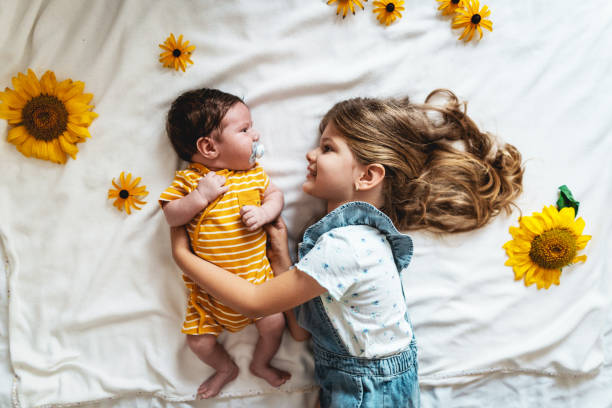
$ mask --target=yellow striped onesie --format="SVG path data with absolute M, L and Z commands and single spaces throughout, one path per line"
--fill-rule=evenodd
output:
M 240 208 L 245 205 L 261 205 L 263 195 L 270 182 L 268 176 L 258 164 L 254 169 L 243 171 L 222 170 L 215 173 L 225 177 L 229 190 L 198 214 L 186 225 L 192 247 L 197 255 L 255 284 L 260 284 L 273 277 L 272 271 L 266 255 L 266 234 L 262 227 L 250 233 L 241 221 Z M 183 324 L 182 332 L 188 334 L 209 334 L 218 335 L 224 329 L 233 332 L 240 330 L 254 321 L 238 313 L 206 293 L 189 277 L 183 274 L 183 279 L 189 292 L 189 296 L 185 320 Z M 181 198 L 197 188 L 199 179 L 210 171 L 200 163 L 191 163 L 188 168 L 177 172 L 171 185 L 159 197 L 160 204 Z

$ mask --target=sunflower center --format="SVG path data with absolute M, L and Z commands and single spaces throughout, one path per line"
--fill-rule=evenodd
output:
M 451 0 L 451 3 L 456 5 L 460 3 L 458 2 L 461 0 Z
M 57 97 L 49 95 L 40 95 L 29 100 L 24 107 L 22 111 L 23 122 L 29 134 L 40 140 L 49 141 L 55 139 L 67 129 L 68 117 L 68 112 L 65 106 Z
M 129 196 L 129 192 L 127 190 L 123 189 L 119 192 L 119 197 L 123 199 L 127 199 Z
M 541 234 L 533 239 L 529 255 L 533 262 L 545 269 L 559 269 L 569 264 L 575 257 L 577 250 L 576 239 L 570 231 L 566 229 L 552 229 Z
M 474 24 L 479 24 L 481 20 L 481 16 L 478 14 L 474 14 L 471 18 L 471 23 Z
M 178 49 L 174 49 L 173 54 L 173 56 L 177 58 L 181 55 L 181 51 Z
M 395 6 L 394 3 L 388 3 L 386 6 L 386 11 L 390 13 L 394 11 L 395 10 Z

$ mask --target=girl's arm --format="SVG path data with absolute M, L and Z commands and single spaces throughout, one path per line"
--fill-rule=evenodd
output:
M 171 232 L 172 250 L 175 261 L 185 274 L 191 278 L 208 293 L 244 315 L 253 318 L 286 311 L 326 292 L 326 289 L 321 286 L 311 277 L 295 268 L 291 269 L 260 285 L 255 285 L 215 265 L 200 258 L 191 252 L 185 230 L 181 227 L 172 227 Z
M 282 217 L 278 218 L 265 226 L 268 242 L 267 254 L 272 268 L 276 276 L 280 275 L 291 267 L 292 263 L 289 253 L 287 235 L 287 229 Z M 284 312 L 286 319 L 287 325 L 292 336 L 297 341 L 304 341 L 310 338 L 310 333 L 298 324 L 293 310 L 289 309 Z

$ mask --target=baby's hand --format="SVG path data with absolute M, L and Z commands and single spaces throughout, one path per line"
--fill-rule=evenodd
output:
M 218 175 L 211 171 L 201 178 L 196 189 L 207 203 L 207 205 L 211 203 L 219 196 L 227 192 L 229 187 L 224 185 L 226 181 L 225 177 Z
M 268 222 L 268 217 L 264 209 L 261 207 L 250 205 L 244 205 L 240 210 L 240 214 L 242 218 L 243 224 L 247 227 L 249 231 L 253 231 L 261 227 Z

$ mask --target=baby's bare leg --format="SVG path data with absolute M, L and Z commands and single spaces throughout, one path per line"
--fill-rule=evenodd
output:
M 205 363 L 217 371 L 203 382 L 198 389 L 198 398 L 210 398 L 216 396 L 219 392 L 226 384 L 235 379 L 238 374 L 238 367 L 232 360 L 222 345 L 217 342 L 216 336 L 209 334 L 201 335 L 187 335 L 187 343 L 192 351 Z
M 250 367 L 251 373 L 264 379 L 273 386 L 277 387 L 283 384 L 290 379 L 291 374 L 285 371 L 280 370 L 271 366 L 270 361 L 277 352 L 280 345 L 285 325 L 284 317 L 282 313 L 278 313 L 273 315 L 267 316 L 259 320 L 255 324 L 259 333 L 259 337 L 254 352 L 253 358 Z

